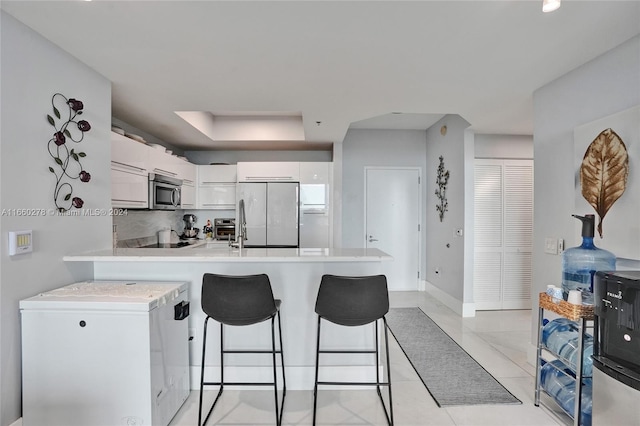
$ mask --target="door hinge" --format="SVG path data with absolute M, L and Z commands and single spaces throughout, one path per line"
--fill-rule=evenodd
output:
M 418 280 L 420 277 L 420 273 L 418 270 L 417 274 Z
M 418 177 L 418 183 L 420 186 L 421 182 L 421 177 Z
M 421 227 L 419 223 L 418 225 L 418 232 L 422 231 L 421 230 Z

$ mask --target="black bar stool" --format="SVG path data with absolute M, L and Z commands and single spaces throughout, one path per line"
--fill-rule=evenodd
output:
M 269 279 L 266 274 L 243 276 L 233 276 L 213 274 L 204 274 L 203 278 L 201 303 L 203 311 L 207 316 L 204 322 L 198 425 L 206 424 L 224 389 L 224 385 L 247 386 L 274 386 L 276 421 L 277 425 L 281 425 L 286 388 L 286 383 L 284 366 L 280 312 L 281 300 L 274 299 Z M 232 382 L 224 382 L 224 354 L 257 353 L 272 354 L 273 362 L 273 382 L 264 383 Z M 271 319 L 271 331 L 272 345 L 271 350 L 230 350 L 224 348 L 223 325 L 240 326 L 256 324 Z M 210 318 L 220 323 L 220 357 L 221 363 L 220 382 L 204 382 L 207 323 Z M 203 423 L 202 421 L 203 387 L 206 385 L 219 385 L 220 389 Z M 281 406 L 278 401 L 276 353 L 280 354 L 282 368 L 283 392 Z M 280 350 L 276 350 L 274 322 L 277 315 L 278 321 L 278 329 Z
M 313 419 L 313 425 L 316 425 L 316 414 L 318 385 L 376 386 L 389 426 L 393 424 L 393 415 L 388 338 L 387 325 L 385 315 L 389 309 L 389 303 L 386 277 L 382 275 L 357 277 L 349 277 L 329 275 L 323 275 L 316 300 L 315 311 L 318 315 L 318 324 L 315 373 Z M 331 382 L 318 380 L 319 362 L 320 353 L 326 354 L 333 353 L 366 353 L 375 354 L 376 382 Z M 320 350 L 320 331 L 322 319 L 344 326 L 358 326 L 375 323 L 375 350 Z M 386 356 L 387 382 L 381 382 L 379 377 L 378 322 L 379 318 L 383 320 L 386 349 Z M 388 386 L 389 409 L 388 411 L 382 396 L 381 386 Z

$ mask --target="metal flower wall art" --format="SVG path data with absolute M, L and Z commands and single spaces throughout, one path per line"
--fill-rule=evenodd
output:
M 599 216 L 598 233 L 602 239 L 603 231 L 602 224 L 605 216 L 614 203 L 621 197 L 625 190 L 628 176 L 629 162 L 627 150 L 623 141 L 610 127 L 600 133 L 587 148 L 580 169 L 580 181 L 582 195 L 595 210 Z
M 436 205 L 436 209 L 439 214 L 440 222 L 443 222 L 444 212 L 448 210 L 448 203 L 446 197 L 446 189 L 449 178 L 449 171 L 444 169 L 444 163 L 443 156 L 439 156 L 439 165 L 437 171 L 437 178 L 436 183 L 439 188 L 435 190 L 435 194 L 439 200 L 439 204 Z
M 84 202 L 79 196 L 73 196 L 73 187 L 71 183 L 75 180 L 85 183 L 90 182 L 91 176 L 82 166 L 82 159 L 86 157 L 86 152 L 78 151 L 71 144 L 79 144 L 84 138 L 85 133 L 91 129 L 90 123 L 85 120 L 78 120 L 78 116 L 83 113 L 83 103 L 79 100 L 72 98 L 67 99 L 63 94 L 55 93 L 52 98 L 53 116 L 47 114 L 47 120 L 55 129 L 53 136 L 48 143 L 48 151 L 55 164 L 55 168 L 50 166 L 49 171 L 56 177 L 56 184 L 53 197 L 56 208 L 60 212 L 65 212 L 73 208 L 82 208 Z

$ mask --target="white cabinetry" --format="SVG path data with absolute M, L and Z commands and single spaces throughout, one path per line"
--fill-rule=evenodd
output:
M 235 209 L 236 199 L 236 191 L 237 169 L 236 165 L 202 165 L 197 167 L 198 182 L 197 189 L 197 209 L 204 209 L 231 210 Z
M 172 155 L 165 152 L 164 148 L 155 148 L 151 150 L 150 161 L 150 167 L 149 172 L 162 175 L 181 179 L 180 176 L 184 169 L 183 165 L 184 161 L 175 156 Z
M 125 208 L 148 208 L 148 175 L 147 166 L 150 154 L 150 148 L 146 145 L 112 132 L 111 137 L 111 191 L 112 207 Z
M 300 162 L 299 166 L 300 176 L 300 248 L 327 248 L 332 246 L 331 241 L 331 188 L 332 162 Z
M 111 160 L 112 164 L 124 165 L 140 172 L 147 172 L 147 168 L 150 160 L 152 149 L 145 144 L 126 137 L 112 131 L 111 136 Z
M 186 180 L 181 187 L 180 207 L 183 209 L 196 209 L 196 189 L 195 185 L 186 183 Z
M 122 208 L 148 208 L 148 174 L 152 173 L 172 177 L 183 180 L 181 203 L 181 208 L 196 208 L 196 182 L 197 166 L 182 159 L 167 153 L 163 147 L 152 147 L 116 133 L 112 131 L 111 138 L 111 169 L 112 191 L 112 206 Z M 232 181 L 235 182 L 235 171 Z
M 291 181 L 296 182 L 300 180 L 300 162 L 238 162 L 237 167 L 237 182 L 256 181 Z
M 309 184 L 324 184 L 328 185 L 330 182 L 330 174 L 332 171 L 332 163 L 328 162 L 299 162 L 299 175 L 300 183 Z
M 180 167 L 180 172 L 178 177 L 183 180 L 183 184 L 181 188 L 181 208 L 186 209 L 196 209 L 196 186 L 197 166 L 184 160 L 178 159 L 181 162 Z

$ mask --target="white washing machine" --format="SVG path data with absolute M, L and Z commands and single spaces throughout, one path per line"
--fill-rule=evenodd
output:
M 168 425 L 189 395 L 188 315 L 189 311 L 188 284 L 183 282 L 141 282 L 109 281 L 76 283 L 20 301 L 22 324 L 22 393 L 24 426 L 58 425 L 71 426 Z

